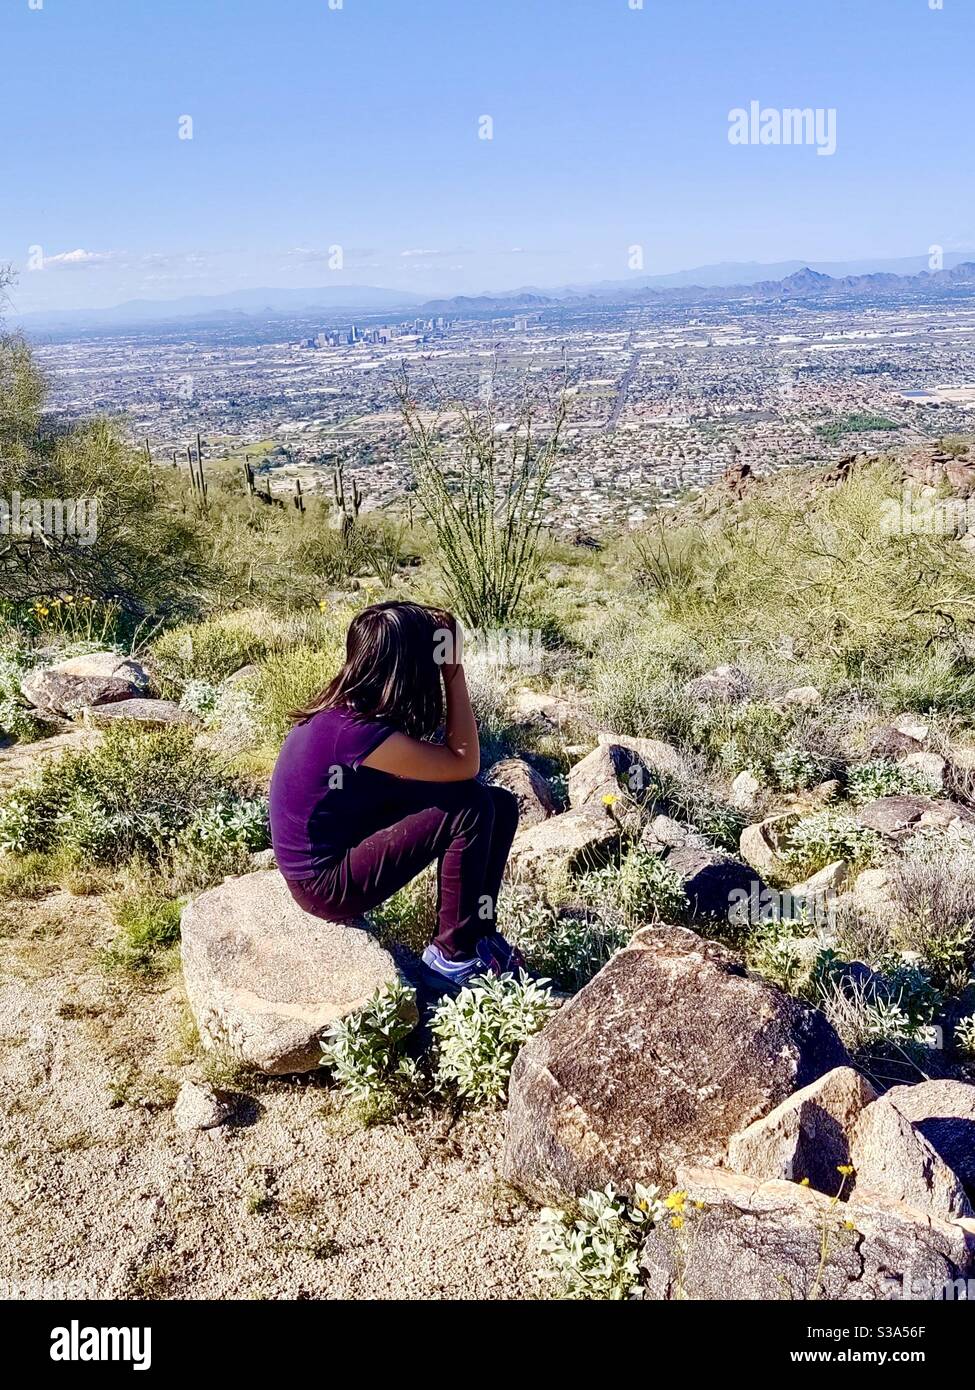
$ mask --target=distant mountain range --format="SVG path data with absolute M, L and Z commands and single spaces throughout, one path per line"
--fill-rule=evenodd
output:
M 751 299 L 800 299 L 825 295 L 836 296 L 917 294 L 975 285 L 975 259 L 964 260 L 961 253 L 949 253 L 943 271 L 928 271 L 924 257 L 873 263 L 873 269 L 860 271 L 865 262 L 830 263 L 837 274 L 800 262 L 722 264 L 674 274 L 542 289 L 527 286 L 513 291 L 425 300 L 415 293 L 365 286 L 288 289 L 256 288 L 208 296 L 191 296 L 169 300 L 134 300 L 106 309 L 33 312 L 14 316 L 14 324 L 32 333 L 104 330 L 185 324 L 191 326 L 230 324 L 281 318 L 362 314 L 474 316 L 538 311 L 553 308 L 645 303 L 700 302 Z
M 209 323 L 246 317 L 270 317 L 348 309 L 372 313 L 408 309 L 421 303 L 421 295 L 367 286 L 329 287 L 295 289 L 253 288 L 212 295 L 188 296 L 166 300 L 130 300 L 110 308 L 39 311 L 13 316 L 14 322 L 31 331 L 134 326 L 204 320 Z
M 801 299 L 825 296 L 848 297 L 867 294 L 879 297 L 933 292 L 970 285 L 975 291 L 975 261 L 969 261 L 941 271 L 903 275 L 890 272 L 880 272 L 833 277 L 805 265 L 782 279 L 723 285 L 690 284 L 665 288 L 633 283 L 623 288 L 598 287 L 548 294 L 528 289 L 506 296 L 455 297 L 421 304 L 420 312 L 448 315 L 525 312 L 562 307 L 596 308 L 600 305 L 658 303 Z

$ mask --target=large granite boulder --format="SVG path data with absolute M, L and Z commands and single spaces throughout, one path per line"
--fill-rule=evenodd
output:
M 812 1187 L 831 1196 L 840 1190 L 839 1166 L 850 1165 L 849 1134 L 865 1106 L 876 1099 L 876 1092 L 867 1080 L 851 1067 L 839 1067 L 792 1094 L 773 1110 L 730 1138 L 727 1162 L 731 1169 L 762 1181 L 778 1179 L 800 1182 L 806 1179 Z
M 489 784 L 502 787 L 511 792 L 517 799 L 519 811 L 519 827 L 523 829 L 540 823 L 555 813 L 557 808 L 551 788 L 545 778 L 525 761 L 519 758 L 510 758 L 497 763 L 489 769 L 487 780 Z
M 850 1137 L 850 1161 L 856 1171 L 856 1188 L 875 1191 L 946 1219 L 973 1216 L 973 1210 L 960 1178 L 892 1100 L 885 1096 L 867 1107 L 859 1117 Z
M 963 1182 L 971 1198 L 975 1201 L 975 1085 L 954 1079 L 937 1079 L 914 1084 L 893 1086 L 886 1094 L 886 1099 L 902 1113 Z
M 33 670 L 22 680 L 21 689 L 24 696 L 35 708 L 70 718 L 84 708 L 144 696 L 150 684 L 148 673 L 141 664 L 116 652 L 104 651 L 75 657 Z
M 635 1182 L 670 1182 L 680 1162 L 719 1162 L 731 1136 L 774 1108 L 792 1092 L 850 1059 L 826 1017 L 747 971 L 737 955 L 687 929 L 662 925 L 644 928 L 520 1051 L 511 1077 L 503 1169 L 506 1179 L 538 1200 L 558 1202 L 611 1181 L 627 1189 Z
M 786 1301 L 925 1299 L 939 1298 L 953 1281 L 970 1277 L 975 1267 L 975 1223 L 950 1222 L 870 1192 L 857 1195 L 856 1201 L 838 1202 L 812 1188 L 780 1180 L 762 1182 L 726 1170 L 687 1167 L 679 1170 L 675 1179 L 687 1198 L 689 1214 L 678 1230 L 665 1223 L 655 1228 L 643 1245 L 641 1264 L 648 1299 L 704 1301 Z
M 228 880 L 196 897 L 184 910 L 181 921 L 183 974 L 190 1006 L 204 1047 L 223 1046 L 260 1071 L 275 1075 L 314 1070 L 321 1061 L 321 1038 L 331 1024 L 363 1007 L 379 987 L 397 981 L 398 973 L 392 957 L 362 925 L 324 921 L 304 911 L 292 898 L 285 881 L 276 870 L 264 870 Z

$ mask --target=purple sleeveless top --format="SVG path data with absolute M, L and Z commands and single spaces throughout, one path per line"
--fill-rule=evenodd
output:
M 374 830 L 377 806 L 388 775 L 360 765 L 395 729 L 388 723 L 362 717 L 347 709 L 327 709 L 292 728 L 284 740 L 273 772 L 270 789 L 270 818 L 272 841 L 278 868 L 286 879 L 299 882 L 315 876 Z

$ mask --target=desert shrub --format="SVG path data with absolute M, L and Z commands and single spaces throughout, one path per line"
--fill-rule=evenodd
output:
M 477 979 L 452 999 L 445 999 L 433 1013 L 430 1026 L 437 1043 L 437 1079 L 439 1084 L 453 1087 L 460 1098 L 475 1105 L 496 1103 L 505 1096 L 512 1065 L 522 1044 L 543 1026 L 555 1009 L 555 1003 L 544 982 L 508 976 L 485 977 Z
M 694 746 L 700 717 L 700 706 L 683 693 L 682 684 L 698 673 L 702 660 L 699 647 L 680 626 L 624 611 L 603 623 L 596 639 L 590 674 L 590 688 L 594 716 L 599 726 L 617 733 L 662 738 L 684 747 Z
M 263 661 L 254 686 L 254 703 L 263 737 L 274 747 L 280 744 L 291 726 L 287 716 L 290 711 L 304 704 L 336 675 L 344 658 L 344 630 L 340 638 L 337 633 L 319 645 L 302 645 L 284 653 L 272 654 Z
M 954 1031 L 954 1039 L 955 1045 L 959 1052 L 967 1058 L 975 1059 L 975 1014 L 962 1018 L 956 1025 Z
M 674 529 L 672 525 L 659 521 L 632 533 L 628 540 L 629 558 L 635 584 L 658 602 L 667 616 L 677 619 L 695 611 L 707 598 L 707 560 L 701 548 L 698 529 L 689 527 Z
M 381 1105 L 414 1083 L 416 1075 L 414 1063 L 405 1055 L 404 1044 L 416 1025 L 417 1017 L 414 991 L 399 983 L 382 986 L 364 1008 L 333 1024 L 322 1041 L 322 1065 L 329 1068 L 339 1088 L 352 1100 L 372 1106 Z
M 110 971 L 123 971 L 146 975 L 161 973 L 175 962 L 173 949 L 178 941 L 182 901 L 168 898 L 148 887 L 120 895 L 112 905 L 113 919 L 119 931 L 102 957 L 103 966 Z
M 827 809 L 801 819 L 787 834 L 779 850 L 780 857 L 800 877 L 806 877 L 836 860 L 845 860 L 853 866 L 865 866 L 877 861 L 881 851 L 882 841 L 876 832 L 859 824 L 854 817 L 837 810 Z
M 550 1265 L 544 1274 L 559 1281 L 561 1296 L 573 1300 L 625 1300 L 636 1294 L 640 1287 L 639 1253 L 647 1232 L 671 1215 L 671 1209 L 660 1196 L 660 1188 L 636 1184 L 631 1197 L 620 1196 L 611 1184 L 602 1190 L 594 1190 L 579 1199 L 577 1209 L 572 1213 L 545 1207 L 540 1214 L 540 1246 Z
M 246 665 L 261 662 L 270 656 L 286 653 L 297 647 L 311 647 L 321 643 L 333 647 L 337 628 L 345 626 L 351 613 L 323 613 L 316 609 L 294 614 L 278 615 L 266 608 L 248 608 L 219 614 L 196 623 L 187 623 L 162 633 L 150 646 L 151 663 L 166 694 L 179 698 L 189 682 L 202 682 L 217 688 L 224 679 Z M 204 686 L 196 686 L 197 697 L 202 694 Z
M 847 771 L 847 791 L 850 798 L 855 804 L 864 804 L 872 800 L 889 795 L 907 794 L 932 795 L 940 790 L 940 782 L 936 783 L 919 768 L 883 758 L 877 758 L 850 766 Z
M 790 994 L 802 994 L 816 970 L 815 942 L 811 940 L 808 949 L 804 941 L 810 931 L 809 922 L 782 917 L 761 922 L 748 936 L 744 944 L 744 953 L 747 965 Z
M 43 736 L 46 726 L 30 708 L 20 692 L 20 685 L 30 665 L 26 652 L 18 646 L 13 644 L 0 647 L 0 731 L 16 739 L 29 741 Z
M 357 529 L 358 541 L 364 560 L 386 589 L 390 589 L 394 583 L 400 567 L 406 557 L 408 530 L 405 522 L 398 522 L 388 517 L 370 517 L 359 522 Z
M 145 731 L 112 728 L 99 746 L 66 755 L 44 766 L 33 779 L 16 787 L 0 805 L 0 847 L 16 852 L 72 849 L 84 860 L 99 863 L 120 863 L 138 854 L 158 864 L 184 831 L 202 841 L 217 834 L 215 826 L 219 821 L 224 836 L 252 844 L 257 811 L 245 788 L 231 778 L 212 752 L 198 746 L 191 731 L 179 728 Z
M 465 652 L 464 664 L 470 699 L 478 725 L 483 767 L 487 767 L 514 752 L 524 741 L 524 729 L 519 730 L 513 721 L 511 704 L 517 682 L 514 672 L 476 651 Z
M 919 954 L 938 986 L 956 993 L 965 987 L 975 968 L 975 841 L 968 837 L 922 832 L 914 836 L 890 869 L 890 887 L 899 910 L 896 937 L 899 948 Z
M 24 343 L 0 337 L 0 494 L 47 499 L 84 499 L 84 511 L 75 511 L 76 525 L 60 528 L 61 533 L 25 530 L 9 540 L 7 564 L 0 571 L 0 597 L 16 603 L 46 602 L 64 594 L 82 594 L 116 603 L 127 625 L 135 626 L 150 614 L 159 616 L 193 611 L 212 576 L 206 539 L 191 517 L 181 511 L 181 499 L 169 479 L 157 477 L 138 452 L 130 447 L 117 423 L 97 418 L 62 431 L 47 430 L 40 414 L 45 389 Z
M 943 1003 L 942 997 L 925 972 L 913 964 L 896 957 L 881 958 L 870 977 L 852 973 L 849 966 L 829 950 L 820 954 L 809 993 L 826 1015 L 851 1053 L 872 1051 L 886 1044 L 922 1043 L 927 1041 L 931 1023 Z
M 926 648 L 920 643 L 897 659 L 878 664 L 867 664 L 858 675 L 858 682 L 866 698 L 883 712 L 893 714 L 914 710 L 927 714 L 931 712 L 956 712 L 969 716 L 975 711 L 975 665 L 970 658 L 970 637 L 962 647 L 941 642 Z
M 629 942 L 633 928 L 620 913 L 599 905 L 592 911 L 570 911 L 561 913 L 549 903 L 535 901 L 511 905 L 501 904 L 506 935 L 523 953 L 532 970 L 573 992 L 584 986 L 615 953 Z
M 492 392 L 482 409 L 453 406 L 455 424 L 451 431 L 426 421 L 405 378 L 399 383 L 399 400 L 411 447 L 417 499 L 436 536 L 436 554 L 452 609 L 475 630 L 507 625 L 517 613 L 540 568 L 542 509 L 565 418 L 565 397 L 561 389 L 549 407 L 547 428 L 541 440 L 536 433 L 537 404 L 525 389 L 515 423 L 505 435 L 498 432 Z
M 715 794 L 707 784 L 706 774 L 689 767 L 685 775 L 658 778 L 659 791 L 653 790 L 653 797 L 658 796 L 675 817 L 690 824 L 723 849 L 737 853 L 741 833 L 747 823 L 746 817 Z
M 614 907 L 631 926 L 656 920 L 679 921 L 686 913 L 687 901 L 680 876 L 661 858 L 638 844 L 628 846 L 618 864 L 591 870 L 580 877 L 577 888 L 581 900 L 596 907 Z

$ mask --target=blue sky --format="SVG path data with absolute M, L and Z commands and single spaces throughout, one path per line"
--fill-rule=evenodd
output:
M 134 297 L 163 298 L 257 286 L 380 284 L 430 294 L 626 278 L 629 246 L 641 245 L 647 275 L 717 261 L 907 256 L 975 246 L 975 0 L 850 0 L 643 0 L 492 0 L 345 0 L 334 10 L 327 0 L 32 0 L 0 0 L 4 127 L 0 143 L 0 259 L 19 267 L 16 308 L 92 307 Z M 836 108 L 837 150 L 827 158 L 807 146 L 729 144 L 728 111 L 756 99 L 765 107 Z M 328 269 L 328 247 L 342 246 L 343 269 Z M 478 139 L 478 119 L 493 118 L 494 139 Z M 179 119 L 192 116 L 193 140 L 179 140 Z M 39 247 L 44 269 L 26 270 L 30 247 Z

